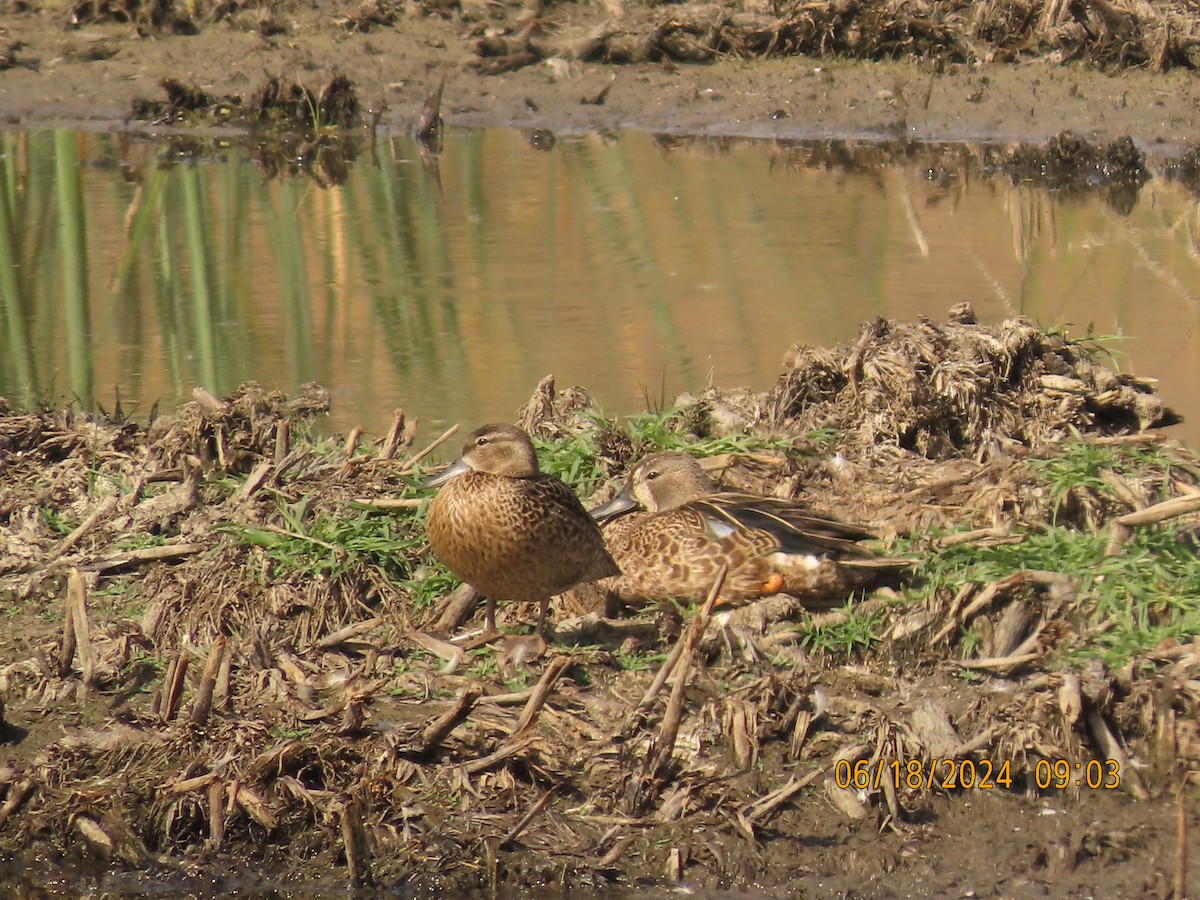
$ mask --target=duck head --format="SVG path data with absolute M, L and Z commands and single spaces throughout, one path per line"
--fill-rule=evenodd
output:
M 504 477 L 521 478 L 531 477 L 538 474 L 539 468 L 533 444 L 528 434 L 520 428 L 504 424 L 487 424 L 472 432 L 462 446 L 459 457 L 443 471 L 427 478 L 420 484 L 424 488 L 438 487 L 457 476 L 469 472 L 482 473 Z
M 684 452 L 668 451 L 647 457 L 639 462 L 631 471 L 624 487 L 613 499 L 592 511 L 592 516 L 602 523 L 637 507 L 651 513 L 673 509 L 713 492 L 713 485 L 695 458 Z

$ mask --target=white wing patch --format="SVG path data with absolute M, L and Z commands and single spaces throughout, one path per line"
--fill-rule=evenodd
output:
M 716 540 L 720 540 L 731 535 L 737 530 L 735 526 L 729 523 L 706 516 L 704 518 L 706 535 Z
M 771 555 L 770 559 L 773 565 L 780 567 L 791 565 L 801 564 L 810 571 L 816 571 L 821 565 L 824 558 L 811 554 L 802 556 L 780 552 L 777 552 Z

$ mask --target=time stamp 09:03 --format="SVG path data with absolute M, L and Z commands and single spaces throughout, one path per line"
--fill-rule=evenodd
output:
M 1010 759 L 995 763 L 989 760 L 951 759 L 922 760 L 913 758 L 906 761 L 862 760 L 853 763 L 842 758 L 834 764 L 834 781 L 838 788 L 864 790 L 881 788 L 887 783 L 898 789 L 1011 789 L 1013 784 L 1012 765 Z M 1037 760 L 1033 768 L 1033 780 L 1038 790 L 1061 790 L 1071 787 L 1101 790 L 1116 790 L 1121 784 L 1119 762 L 1113 759 L 1072 762 L 1063 758 Z

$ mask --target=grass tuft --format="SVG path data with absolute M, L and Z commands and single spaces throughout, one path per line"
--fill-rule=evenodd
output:
M 1065 445 L 1061 455 L 1044 459 L 1032 459 L 1026 464 L 1047 486 L 1055 506 L 1054 521 L 1073 493 L 1083 491 L 1096 497 L 1113 500 L 1118 499 L 1105 476 L 1109 474 L 1124 477 L 1141 477 L 1150 472 L 1161 472 L 1164 487 L 1168 483 L 1172 463 L 1158 448 L 1145 448 L 1133 446 L 1105 445 L 1080 439 Z
M 1110 665 L 1120 665 L 1132 655 L 1152 649 L 1168 639 L 1187 641 L 1200 634 L 1200 557 L 1186 535 L 1171 527 L 1140 528 L 1120 555 L 1105 555 L 1109 539 L 1104 534 L 1050 525 L 1044 530 L 1024 532 L 1022 542 L 983 547 L 960 544 L 924 553 L 916 571 L 915 587 L 909 589 L 910 599 L 917 600 L 940 590 L 952 593 L 965 583 L 988 584 L 1024 568 L 1075 575 L 1080 585 L 1067 611 L 1076 639 L 1064 646 L 1070 657 L 1101 657 Z M 973 633 L 963 632 L 961 645 L 970 651 Z
M 798 629 L 801 646 L 811 653 L 823 653 L 835 658 L 848 658 L 869 652 L 882 638 L 880 630 L 886 619 L 886 610 L 876 607 L 866 611 L 852 601 L 840 610 L 845 615 L 843 619 L 825 624 L 814 624 L 801 625 Z
M 337 578 L 363 566 L 375 567 L 395 584 L 410 578 L 408 561 L 424 552 L 425 542 L 423 529 L 416 525 L 412 516 L 378 515 L 364 509 L 356 515 L 336 514 L 311 508 L 311 497 L 307 495 L 291 505 L 280 498 L 278 512 L 281 524 L 277 526 L 253 526 L 228 523 L 218 526 L 218 530 L 233 534 L 242 544 L 261 547 L 275 572 L 293 574 L 302 578 Z

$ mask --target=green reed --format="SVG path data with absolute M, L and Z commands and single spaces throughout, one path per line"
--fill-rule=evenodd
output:
M 64 283 L 64 299 L 71 388 L 75 396 L 85 407 L 90 408 L 94 401 L 94 372 L 91 333 L 88 275 L 88 253 L 82 191 L 76 134 L 61 129 L 54 134 L 57 194 L 59 207 L 59 234 Z
M 36 373 L 33 354 L 25 319 L 24 296 L 18 250 L 18 239 L 14 217 L 16 206 L 18 180 L 16 168 L 17 142 L 13 134 L 0 135 L 0 167 L 0 174 L 0 308 L 3 312 L 8 359 L 13 367 L 16 379 L 22 390 L 16 399 L 25 405 L 32 404 Z

